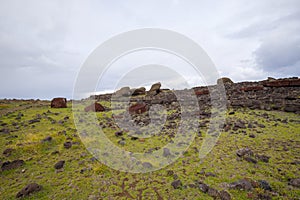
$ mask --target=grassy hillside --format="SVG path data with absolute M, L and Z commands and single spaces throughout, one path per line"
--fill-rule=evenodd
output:
M 36 183 L 42 186 L 41 190 L 33 193 L 23 199 L 205 199 L 222 198 L 219 196 L 214 198 L 213 190 L 224 191 L 234 199 L 300 199 L 300 186 L 290 181 L 300 177 L 300 118 L 297 114 L 282 112 L 240 109 L 228 111 L 225 128 L 213 150 L 207 156 L 204 160 L 199 160 L 198 151 L 205 136 L 205 125 L 197 134 L 192 144 L 180 159 L 167 167 L 151 173 L 135 174 L 116 171 L 100 163 L 89 153 L 81 142 L 74 125 L 71 104 L 68 108 L 56 109 L 50 109 L 49 102 L 41 101 L 0 101 L 0 154 L 0 161 L 2 166 L 6 161 L 23 160 L 23 164 L 12 169 L 0 171 L 0 199 L 15 199 L 18 192 L 29 183 Z M 112 142 L 124 149 L 141 152 L 164 145 L 167 138 L 164 134 L 141 140 L 132 140 L 128 135 L 124 134 L 125 143 L 119 144 L 120 138 L 114 135 L 118 128 L 106 126 L 105 133 Z M 111 111 L 96 114 L 104 126 L 111 117 Z M 241 187 L 231 183 L 244 180 L 251 184 L 251 188 Z M 62 169 L 55 169 L 54 165 L 61 160 L 66 161 Z M 203 184 L 209 186 L 212 190 L 203 192 Z M 72 145 L 69 149 L 63 144 L 69 141 Z M 243 156 L 239 153 L 248 147 L 248 151 Z M 174 182 L 180 180 L 181 184 L 174 186 Z M 202 124 L 207 119 L 199 119 Z M 101 104 L 108 105 L 107 101 Z

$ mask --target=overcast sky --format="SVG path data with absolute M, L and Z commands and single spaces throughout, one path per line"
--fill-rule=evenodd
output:
M 6 0 L 0 0 L 0 98 L 36 98 L 45 99 L 59 96 L 72 97 L 73 86 L 80 67 L 91 52 L 100 44 L 113 36 L 123 32 L 146 27 L 167 29 L 175 31 L 185 35 L 198 43 L 207 53 L 215 64 L 221 76 L 230 77 L 233 81 L 254 80 L 266 79 L 268 76 L 277 77 L 300 76 L 300 0 L 261 0 L 251 1 L 247 0 L 225 1 L 176 0 L 126 1 L 104 1 L 96 0 L 92 1 L 28 0 L 24 1 Z M 99 88 L 106 90 L 112 89 L 121 76 L 117 66 L 106 75 L 105 80 Z M 131 61 L 132 65 L 151 64 L 137 55 L 123 63 L 120 60 L 119 65 L 129 67 Z M 190 77 L 191 84 L 198 84 L 197 78 Z M 163 61 L 164 55 L 159 55 L 155 62 Z M 180 69 L 180 61 L 176 65 Z

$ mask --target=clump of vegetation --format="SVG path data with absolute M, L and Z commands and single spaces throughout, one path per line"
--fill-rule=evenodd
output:
M 201 127 L 189 149 L 175 162 L 165 168 L 150 173 L 138 174 L 116 171 L 99 162 L 87 151 L 78 134 L 73 121 L 73 116 L 71 107 L 56 109 L 50 107 L 48 101 L 1 101 L 0 108 L 0 150 L 1 154 L 0 158 L 2 169 L 1 174 L 0 193 L 1 199 L 15 199 L 17 194 L 29 183 L 36 183 L 42 187 L 22 198 L 27 199 L 211 199 L 215 198 L 240 199 L 298 199 L 300 195 L 299 181 L 300 147 L 300 120 L 298 114 L 274 111 L 251 110 L 247 109 L 229 110 L 224 129 L 215 147 L 203 160 L 199 160 L 199 151 L 207 129 L 207 119 L 199 119 Z M 140 140 L 134 139 L 125 131 L 120 135 L 116 134 L 118 127 L 108 125 L 112 116 L 112 110 L 96 114 L 97 115 L 107 137 L 116 145 L 129 151 L 140 152 L 146 152 L 152 149 L 163 147 L 172 137 L 171 132 L 175 129 L 179 119 L 174 118 L 168 129 L 162 134 Z M 22 160 L 23 164 L 14 166 L 10 163 L 16 160 Z M 65 161 L 61 167 L 54 167 L 60 161 Z M 175 114 L 176 110 L 169 110 L 168 115 Z M 109 106 L 109 102 L 99 102 L 103 105 Z M 125 142 L 120 144 L 120 136 Z

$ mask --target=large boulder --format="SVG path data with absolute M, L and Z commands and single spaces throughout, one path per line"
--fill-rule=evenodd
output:
M 115 95 L 118 96 L 130 96 L 131 95 L 131 91 L 129 87 L 124 87 L 115 92 Z
M 137 103 L 129 107 L 129 113 L 132 114 L 140 114 L 145 112 L 149 109 L 148 108 L 147 104 L 143 103 Z
M 141 88 L 133 89 L 132 90 L 132 96 L 143 95 L 147 94 L 146 93 L 146 91 L 145 87 L 139 87 Z
M 159 82 L 154 84 L 153 84 L 148 92 L 149 95 L 154 95 L 158 94 L 161 90 L 160 91 L 161 83 Z
M 226 77 L 221 77 L 223 78 L 219 78 L 217 81 L 217 83 L 218 85 L 223 84 L 232 84 L 233 82 L 230 78 Z
M 54 98 L 53 100 L 52 98 L 51 104 L 51 108 L 67 108 L 67 102 L 66 98 Z
M 105 108 L 100 104 L 96 102 L 94 103 L 93 103 L 90 105 L 86 107 L 85 107 L 84 111 L 85 109 L 85 112 L 101 112 L 105 111 Z

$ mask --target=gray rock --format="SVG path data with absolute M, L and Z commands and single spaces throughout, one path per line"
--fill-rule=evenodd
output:
M 253 189 L 253 187 L 250 181 L 249 181 L 245 179 L 242 179 L 240 180 L 229 184 L 229 188 L 232 189 L 236 189 L 249 191 Z

